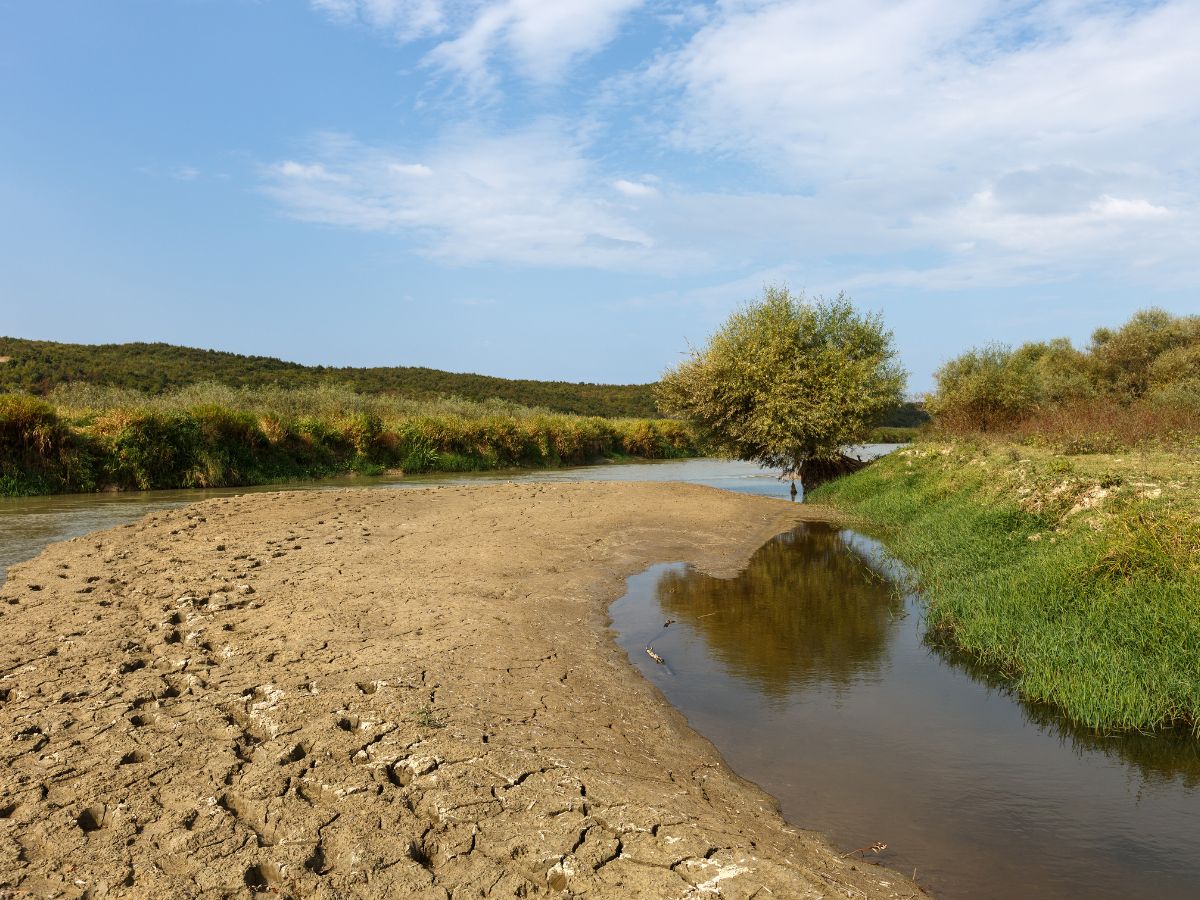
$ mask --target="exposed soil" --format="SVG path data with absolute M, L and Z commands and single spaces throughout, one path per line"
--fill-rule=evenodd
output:
M 221 897 L 264 893 L 295 897 L 593 896 L 598 897 L 906 897 L 919 891 L 886 869 L 839 855 L 818 836 L 784 823 L 769 795 L 738 778 L 631 667 L 606 632 L 606 605 L 622 593 L 624 578 L 659 560 L 687 560 L 714 574 L 732 574 L 764 541 L 815 509 L 693 486 L 609 483 L 258 494 L 208 501 L 50 547 L 35 560 L 13 567 L 0 593 L 0 896 Z

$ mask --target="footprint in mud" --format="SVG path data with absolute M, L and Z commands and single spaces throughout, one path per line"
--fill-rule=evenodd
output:
M 313 852 L 305 862 L 304 865 L 306 869 L 320 876 L 326 875 L 333 871 L 335 867 L 333 860 L 326 851 L 322 843 L 318 843 Z
M 147 752 L 140 750 L 134 750 L 126 753 L 119 759 L 118 766 L 123 766 L 137 764 L 145 762 L 149 760 L 150 756 Z
M 231 815 L 236 819 L 241 820 L 246 818 L 249 811 L 247 806 L 240 798 L 235 795 L 226 793 L 220 796 L 217 801 L 217 805 Z
M 294 789 L 297 797 L 314 807 L 331 805 L 338 799 L 335 791 L 326 785 L 319 783 L 314 783 L 297 780 Z
M 285 754 L 279 759 L 279 765 L 284 766 L 301 761 L 308 755 L 308 751 L 303 744 L 297 743 Z
M 95 832 L 105 827 L 109 824 L 108 808 L 103 804 L 96 804 L 85 809 L 76 817 L 76 824 L 85 833 Z
M 273 863 L 267 862 L 250 867 L 244 874 L 244 883 L 255 892 L 263 892 L 278 893 L 283 881 L 283 876 L 279 867 Z

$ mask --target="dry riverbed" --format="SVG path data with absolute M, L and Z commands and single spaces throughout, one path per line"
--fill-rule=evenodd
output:
M 261 892 L 290 897 L 592 896 L 597 897 L 909 897 L 917 888 L 888 870 L 838 855 L 821 837 L 784 823 L 770 797 L 737 777 L 629 665 L 606 631 L 607 604 L 622 593 L 624 578 L 659 560 L 687 560 L 714 574 L 733 574 L 767 538 L 820 511 L 696 486 L 608 483 L 260 494 L 208 501 L 55 546 L 11 570 L 0 601 L 0 897 L 227 897 Z

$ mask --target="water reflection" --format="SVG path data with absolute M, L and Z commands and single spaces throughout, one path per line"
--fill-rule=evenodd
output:
M 1145 783 L 1168 785 L 1174 782 L 1190 790 L 1200 788 L 1200 739 L 1187 728 L 1145 733 L 1105 733 L 1075 724 L 1066 718 L 1053 706 L 1020 700 L 1010 685 L 957 649 L 927 637 L 926 642 L 943 662 L 1008 698 L 1020 707 L 1027 723 L 1054 739 L 1078 757 L 1098 753 L 1112 757 L 1133 768 Z
M 669 569 L 660 576 L 655 589 L 658 602 L 665 615 L 689 624 L 705 639 L 712 653 L 725 664 L 732 676 L 753 680 L 764 692 L 781 695 L 815 679 L 843 685 L 855 678 L 877 674 L 886 649 L 888 628 L 904 613 L 902 601 L 886 580 L 872 576 L 862 557 L 850 550 L 835 529 L 823 524 L 807 524 L 766 544 L 753 558 L 745 570 L 732 579 L 717 579 L 689 569 Z
M 890 844 L 881 861 L 917 877 L 937 895 L 959 897 L 1120 898 L 1145 896 L 1195 898 L 1200 865 L 1200 741 L 1189 734 L 1105 736 L 1074 728 L 1047 708 L 1023 704 L 1007 688 L 952 653 L 927 643 L 920 602 L 879 544 L 860 534 L 808 524 L 761 547 L 740 576 L 721 581 L 678 564 L 660 565 L 628 580 L 628 593 L 610 608 L 619 641 L 633 662 L 698 729 L 718 746 L 735 771 L 775 794 L 792 823 L 825 831 L 846 850 L 879 840 Z M 643 650 L 650 643 L 666 662 L 658 666 Z

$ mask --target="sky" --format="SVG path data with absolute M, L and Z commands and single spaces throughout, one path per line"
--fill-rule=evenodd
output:
M 1008 2 L 1004 0 L 302 0 L 0 0 L 0 335 L 77 342 L 163 341 L 328 365 L 417 365 L 514 377 L 621 383 L 653 381 L 768 283 L 829 298 L 844 290 L 860 309 L 880 313 L 894 334 L 913 392 L 928 390 L 938 365 L 973 345 L 1069 337 L 1082 346 L 1092 331 L 1154 304 L 1177 313 L 1200 313 L 1200 4 L 1197 0 Z

